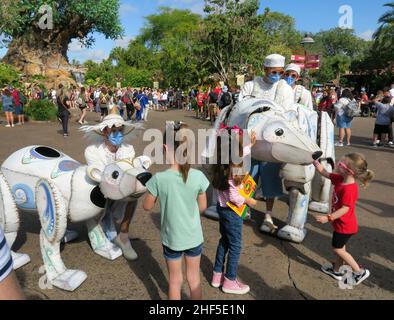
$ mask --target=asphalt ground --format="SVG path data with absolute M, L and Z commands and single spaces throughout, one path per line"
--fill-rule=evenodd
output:
M 244 296 L 231 296 L 211 287 L 210 283 L 217 245 L 220 236 L 217 222 L 203 217 L 202 220 L 205 242 L 201 265 L 202 282 L 204 298 L 209 300 L 238 299 L 268 300 L 273 299 L 322 299 L 337 300 L 360 299 L 394 299 L 394 205 L 394 149 L 386 148 L 373 149 L 371 142 L 374 119 L 357 118 L 354 122 L 352 146 L 337 149 L 338 156 L 352 152 L 360 152 L 366 155 L 371 169 L 375 171 L 377 177 L 367 190 L 360 189 L 360 199 L 356 208 L 361 232 L 349 242 L 348 249 L 360 264 L 371 270 L 371 276 L 361 285 L 351 290 L 341 290 L 337 282 L 320 271 L 320 265 L 334 260 L 331 250 L 331 225 L 319 226 L 312 217 L 316 214 L 310 212 L 307 225 L 308 235 L 303 244 L 293 244 L 259 232 L 263 215 L 259 212 L 253 213 L 252 220 L 245 223 L 242 255 L 238 274 L 240 279 L 251 286 L 251 292 Z M 152 213 L 143 212 L 140 204 L 135 218 L 130 229 L 132 243 L 139 256 L 137 262 L 128 262 L 122 257 L 113 262 L 103 259 L 92 251 L 89 244 L 85 224 L 77 224 L 69 226 L 81 232 L 79 239 L 62 247 L 62 256 L 67 268 L 83 270 L 88 274 L 88 279 L 72 294 L 55 288 L 42 290 L 38 284 L 44 282 L 39 242 L 40 225 L 37 215 L 21 213 L 21 230 L 13 249 L 31 255 L 31 263 L 18 270 L 17 275 L 29 299 L 128 299 L 133 300 L 166 299 L 168 286 L 166 265 L 163 257 L 159 230 L 160 226 L 159 207 L 155 208 Z M 27 123 L 24 127 L 4 128 L 4 121 L 0 128 L 0 162 L 4 161 L 12 152 L 29 145 L 41 144 L 56 148 L 83 163 L 84 159 L 83 153 L 88 143 L 77 130 L 79 126 L 75 117 L 71 119 L 71 136 L 64 140 L 59 123 Z M 145 127 L 163 130 L 166 120 L 181 120 L 187 122 L 192 129 L 209 128 L 210 123 L 195 119 L 194 114 L 183 111 L 151 112 Z M 283 225 L 287 218 L 286 196 L 277 203 L 274 212 L 276 223 Z M 139 137 L 133 140 L 137 155 L 141 155 L 146 145 Z M 94 113 L 89 113 L 88 120 L 94 124 L 100 117 Z M 151 168 L 152 172 L 166 170 L 165 166 L 155 166 Z M 185 283 L 183 297 L 187 297 L 187 287 Z

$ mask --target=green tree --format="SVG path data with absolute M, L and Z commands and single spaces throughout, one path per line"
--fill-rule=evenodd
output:
M 74 38 L 87 46 L 91 46 L 94 41 L 92 33 L 97 32 L 104 34 L 107 38 L 116 39 L 122 35 L 122 29 L 119 17 L 119 0 L 96 0 L 93 5 L 91 0 L 25 0 L 21 1 L 3 0 L 0 6 L 0 31 L 9 43 L 8 51 L 3 60 L 28 74 L 45 74 L 47 69 L 57 70 L 62 69 L 67 71 L 69 66 L 67 56 L 68 46 Z M 53 16 L 53 26 L 49 24 Z
M 392 49 L 394 45 L 394 2 L 383 5 L 390 9 L 381 16 L 379 20 L 380 26 L 374 35 L 375 42 L 376 48 L 382 51 L 389 51 L 391 54 L 391 58 L 394 58 L 394 54 Z
M 196 43 L 195 38 L 202 22 L 201 16 L 193 13 L 188 10 L 182 10 L 162 7 L 158 14 L 148 16 L 146 24 L 142 31 L 140 38 L 143 42 L 146 49 L 149 49 L 153 58 L 157 63 L 151 63 L 154 71 L 153 75 L 166 75 L 161 79 L 154 80 L 162 80 L 164 86 L 185 87 L 198 83 L 201 67 L 195 54 L 195 47 Z

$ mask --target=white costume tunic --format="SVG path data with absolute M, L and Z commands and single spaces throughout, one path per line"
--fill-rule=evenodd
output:
M 85 151 L 85 155 L 86 161 L 88 165 L 98 164 L 106 166 L 112 163 L 120 160 L 127 159 L 133 160 L 135 156 L 135 152 L 133 146 L 125 144 L 121 145 L 116 153 L 111 153 L 103 142 L 102 144 L 98 144 L 89 146 Z
M 293 89 L 295 101 L 295 103 L 300 104 L 306 107 L 308 110 L 313 111 L 313 100 L 311 92 L 301 85 L 296 85 Z
M 112 153 L 107 147 L 105 143 L 92 145 L 86 148 L 85 152 L 85 156 L 88 166 L 95 164 L 106 166 L 117 161 L 127 159 L 132 161 L 135 156 L 135 152 L 133 146 L 125 144 L 122 144 L 119 148 L 116 153 Z M 106 212 L 102 222 L 104 230 L 108 239 L 112 241 L 117 236 L 117 232 L 114 223 L 113 218 L 119 221 L 123 219 L 129 201 L 118 200 L 120 201 L 107 200 Z M 137 205 L 137 200 L 135 203 L 135 209 Z
M 285 80 L 281 80 L 274 84 L 269 83 L 265 82 L 262 77 L 256 77 L 253 81 L 247 82 L 242 89 L 239 97 L 239 101 L 241 101 L 252 97 L 274 101 L 279 105 L 284 108 L 284 111 L 293 110 L 294 100 L 294 93 L 292 89 Z

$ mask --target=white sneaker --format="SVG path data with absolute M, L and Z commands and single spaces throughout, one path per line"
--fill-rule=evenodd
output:
M 9 128 L 12 126 L 8 124 L 4 127 Z
M 392 146 L 394 145 L 393 141 L 389 141 L 388 143 L 391 147 Z
M 334 144 L 336 145 L 334 146 L 339 147 L 344 147 L 344 144 L 339 142 L 338 142 Z

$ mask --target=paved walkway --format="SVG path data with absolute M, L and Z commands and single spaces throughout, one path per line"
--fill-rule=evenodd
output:
M 394 299 L 394 219 L 394 149 L 374 149 L 369 146 L 373 128 L 373 119 L 355 119 L 353 146 L 337 150 L 340 155 L 349 152 L 362 152 L 367 156 L 370 166 L 377 174 L 376 181 L 365 191 L 361 191 L 357 212 L 360 225 L 360 234 L 351 241 L 349 246 L 350 252 L 366 267 L 370 269 L 372 275 L 365 283 L 353 290 L 340 290 L 336 281 L 321 273 L 320 265 L 332 260 L 330 247 L 331 230 L 329 225 L 323 227 L 314 222 L 312 212 L 309 217 L 307 227 L 309 233 L 304 243 L 297 245 L 282 241 L 274 237 L 261 234 L 258 230 L 263 215 L 256 213 L 253 217 L 254 221 L 246 223 L 244 230 L 244 247 L 238 276 L 252 287 L 250 294 L 243 297 L 228 296 L 209 286 L 219 233 L 217 222 L 202 218 L 206 242 L 202 263 L 203 292 L 206 299 L 369 299 Z M 144 213 L 140 207 L 131 228 L 131 237 L 139 239 L 132 242 L 140 256 L 138 261 L 130 263 L 121 258 L 113 262 L 106 261 L 93 253 L 87 241 L 86 227 L 82 224 L 72 226 L 81 232 L 80 239 L 63 247 L 62 255 L 66 265 L 70 268 L 84 270 L 89 275 L 87 280 L 75 293 L 69 293 L 58 290 L 40 290 L 39 285 L 42 262 L 39 247 L 39 224 L 37 215 L 21 214 L 22 228 L 14 249 L 31 255 L 32 262 L 16 272 L 24 289 L 30 298 L 39 299 L 166 299 L 167 283 L 167 274 L 160 241 L 158 207 L 151 213 Z M 59 149 L 83 163 L 83 152 L 88 144 L 77 131 L 77 125 L 74 117 L 69 140 L 62 138 L 59 124 L 32 124 L 12 129 L 0 128 L 1 145 L 0 152 L 0 163 L 13 152 L 27 145 L 40 144 L 51 146 Z M 151 112 L 151 120 L 147 123 L 147 127 L 164 129 L 164 122 L 167 118 L 185 121 L 194 129 L 208 127 L 208 123 L 196 120 L 191 113 L 179 111 L 171 111 L 167 113 Z M 274 211 L 279 223 L 287 220 L 287 210 L 285 202 L 280 202 Z M 144 145 L 140 139 L 136 139 L 134 143 L 138 155 L 142 153 Z M 89 120 L 93 122 L 98 118 L 96 114 L 89 114 Z M 152 171 L 165 169 L 155 166 Z

